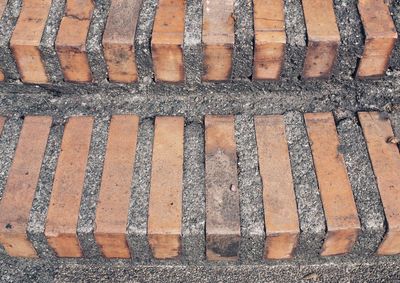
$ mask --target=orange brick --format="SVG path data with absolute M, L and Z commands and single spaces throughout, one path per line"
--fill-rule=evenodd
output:
M 4 81 L 5 77 L 3 72 L 4 71 L 0 70 L 0 81 Z
M 255 122 L 260 174 L 262 179 L 263 187 L 264 213 L 266 233 L 265 259 L 278 259 L 291 258 L 298 241 L 298 236 L 300 232 L 298 216 L 290 163 L 283 116 L 278 115 L 276 116 L 259 116 L 255 118 Z
M 181 117 L 157 117 L 155 123 L 155 130 L 153 148 L 151 183 L 149 202 L 148 227 L 148 240 L 154 257 L 158 259 L 175 258 L 179 256 L 181 247 L 182 213 L 183 159 L 184 119 Z
M 284 4 L 283 0 L 254 0 L 254 26 L 255 34 L 254 67 L 254 79 L 259 80 L 279 80 L 284 60 L 286 37 L 284 19 Z
M 237 160 L 234 124 L 234 116 L 205 116 L 205 148 L 206 190 L 206 252 L 208 260 L 234 260 L 238 259 L 239 246 L 240 242 L 240 220 L 239 197 L 237 166 Z
M 0 17 L 2 16 L 8 0 L 0 0 Z
M 94 233 L 96 241 L 100 247 L 104 256 L 108 258 L 130 258 L 130 253 L 126 238 L 126 231 L 133 173 L 136 149 L 138 126 L 138 116 L 120 115 L 122 116 L 113 116 L 110 126 L 107 148 L 104 165 L 101 185 L 97 207 Z
M 68 16 L 83 20 L 81 19 L 90 20 L 94 9 L 94 4 L 92 0 L 67 0 L 66 3 L 66 8 L 65 15 Z
M 5 122 L 6 118 L 5 120 L 5 117 L 1 117 L 0 115 L 0 135 L 1 135 Z
M 346 169 L 342 153 L 339 152 L 339 142 L 333 117 L 331 113 L 313 113 L 305 115 L 305 119 L 308 133 L 311 145 L 312 152 L 319 188 L 324 209 L 327 226 L 327 233 L 321 254 L 322 256 L 337 255 L 348 253 L 352 248 L 357 239 L 360 227 L 357 211 Z
M 209 0 L 204 2 L 203 7 L 203 27 L 202 31 L 203 53 L 203 62 L 204 66 L 203 77 L 202 76 L 203 81 L 223 81 L 231 79 L 234 39 L 234 24 L 233 11 L 234 5 L 233 0 L 226 0 L 222 1 L 214 0 Z
M 92 81 L 92 75 L 88 60 L 86 46 L 86 41 L 88 30 L 89 30 L 90 20 L 81 20 L 71 17 L 63 17 L 57 37 L 55 45 L 65 79 L 66 81 L 81 82 L 88 82 Z
M 89 151 L 93 122 L 93 117 L 71 117 L 65 127 L 64 134 L 61 146 L 61 150 L 55 174 L 46 224 L 45 234 L 49 244 L 55 251 L 59 257 L 81 257 L 82 254 L 76 232 L 81 199 L 86 171 L 87 160 Z
M 308 43 L 306 58 L 304 63 L 303 78 L 329 78 L 335 63 L 340 42 L 340 36 L 336 21 L 332 0 L 302 0 L 305 19 L 307 29 Z
M 11 48 L 18 67 L 19 72 L 21 76 L 21 81 L 29 83 L 47 83 L 48 79 L 45 68 L 39 48 L 51 4 L 51 0 L 28 0 L 23 2 L 23 6 L 12 36 L 10 43 Z
M 392 255 L 400 253 L 400 173 L 400 158 L 399 151 L 396 144 L 386 142 L 389 138 L 394 136 L 394 134 L 389 120 L 380 118 L 380 114 L 376 112 L 364 113 L 359 113 L 359 117 L 367 144 L 368 150 L 378 186 L 386 217 L 388 227 L 387 232 L 382 242 L 377 251 L 377 255 Z
M 155 77 L 157 81 L 176 82 L 183 82 L 185 77 L 184 73 L 183 50 L 184 25 L 185 23 L 185 0 L 160 0 L 158 4 L 153 30 L 151 45 L 152 49 L 153 64 L 155 73 Z
M 108 69 L 109 80 L 115 82 L 129 83 L 137 81 L 137 70 L 134 46 L 134 41 L 141 3 L 141 0 L 112 0 L 103 39 L 104 54 Z
M 0 241 L 10 256 L 29 257 L 37 257 L 36 251 L 27 236 L 27 227 L 31 208 L 34 197 L 45 150 L 52 121 L 51 117 L 35 116 L 29 116 L 25 118 L 13 162 L 10 170 L 3 197 L 0 203 Z
M 364 51 L 358 67 L 357 74 L 358 78 L 379 77 L 385 75 L 394 46 L 398 36 L 388 7 L 384 0 L 358 0 L 358 7 L 364 28 L 365 35 L 366 35 Z

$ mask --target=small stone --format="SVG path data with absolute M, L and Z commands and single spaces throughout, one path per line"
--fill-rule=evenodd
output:
M 230 188 L 230 189 L 232 192 L 236 192 L 237 190 L 237 188 L 233 183 Z
M 398 138 L 394 136 L 387 138 L 386 142 L 389 143 L 395 144 L 399 144 L 400 142 L 399 138 Z

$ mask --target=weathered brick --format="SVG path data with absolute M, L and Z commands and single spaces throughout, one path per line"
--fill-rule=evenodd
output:
M 87 162 L 93 125 L 93 117 L 70 117 L 65 127 L 64 133 L 61 146 L 61 152 L 59 157 L 54 179 L 49 208 L 46 222 L 45 233 L 48 243 L 55 251 L 59 257 L 81 257 L 82 253 L 76 233 L 80 205 L 86 171 Z
M 130 258 L 130 252 L 127 244 L 126 233 L 130 197 L 136 151 L 138 124 L 139 120 L 137 116 L 122 115 L 113 116 L 110 124 L 108 141 L 103 170 L 101 186 L 96 210 L 95 229 L 94 234 L 97 243 L 100 247 L 104 256 L 108 258 Z
M 254 79 L 259 80 L 279 80 L 283 64 L 285 52 L 286 38 L 284 18 L 284 0 L 254 0 L 254 25 L 255 39 L 254 62 Z
M 285 134 L 285 125 L 283 116 L 277 115 L 275 116 L 259 116 L 255 117 L 255 121 L 257 144 L 259 160 L 259 168 L 263 186 L 263 196 L 265 225 L 266 233 L 265 259 L 276 259 L 291 258 L 295 249 L 300 231 L 296 202 L 287 142 Z
M 387 232 L 382 242 L 377 251 L 377 255 L 391 255 L 400 253 L 400 191 L 400 156 L 398 148 L 396 144 L 388 142 L 388 139 L 394 136 L 390 121 L 380 116 L 379 112 L 360 112 L 359 117 L 367 144 L 369 155 L 375 175 L 387 222 Z
M 222 1 L 216 0 L 209 0 L 204 2 L 203 7 L 203 27 L 202 31 L 203 53 L 203 61 L 204 67 L 202 81 L 223 81 L 231 79 L 232 69 L 233 48 L 234 42 L 234 24 L 233 11 L 234 5 L 233 0 L 226 0 Z
M 234 116 L 205 116 L 205 148 L 206 190 L 206 251 L 208 260 L 237 260 L 241 235 L 240 230 L 240 219 L 239 196 L 236 147 L 234 123 Z
M 0 241 L 10 256 L 31 257 L 37 257 L 36 251 L 27 236 L 27 226 L 39 176 L 46 147 L 52 121 L 51 117 L 39 116 L 27 116 L 24 121 L 12 165 L 10 169 L 3 197 L 0 203 Z
M 185 0 L 160 0 L 158 4 L 153 30 L 151 44 L 152 49 L 153 65 L 155 73 L 155 78 L 157 81 L 176 82 L 183 82 L 185 78 L 183 55 L 183 43 L 185 19 Z
M 179 256 L 181 252 L 182 218 L 182 200 L 183 178 L 183 161 L 184 121 L 184 117 L 157 117 L 155 121 L 155 128 L 153 148 L 151 183 L 149 202 L 148 223 L 148 240 L 154 257 L 158 259 L 175 258 Z
M 327 224 L 327 233 L 321 253 L 322 256 L 337 255 L 344 254 L 350 252 L 357 239 L 360 228 L 360 224 L 356 207 L 342 153 L 340 151 L 338 138 L 334 120 L 331 113 L 312 113 L 304 115 L 311 146 L 316 173 Z
M 109 80 L 115 82 L 129 83 L 137 81 L 137 70 L 134 45 L 134 41 L 141 3 L 141 0 L 112 0 L 106 26 L 103 37 L 104 56 L 107 64 Z
M 357 78 L 379 77 L 385 75 L 388 66 L 389 60 L 395 45 L 398 36 L 388 7 L 384 0 L 358 0 L 358 7 L 361 18 L 366 36 L 365 41 L 364 51 L 357 70 Z
M 30 0 L 23 2 L 23 6 L 11 39 L 10 44 L 14 57 L 16 61 L 22 82 L 33 83 L 47 83 L 48 79 L 39 47 L 44 30 L 51 4 L 51 0 Z
M 340 37 L 333 6 L 333 1 L 329 0 L 302 0 L 307 32 L 308 42 L 306 58 L 304 63 L 303 78 L 329 78 L 335 63 L 340 42 Z

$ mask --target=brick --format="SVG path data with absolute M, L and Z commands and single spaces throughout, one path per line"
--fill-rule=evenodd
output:
M 312 78 L 329 78 L 335 63 L 340 42 L 340 36 L 336 21 L 332 0 L 302 0 L 303 8 L 307 31 L 308 42 L 307 51 L 303 72 L 303 77 L 307 79 Z
M 358 237 L 360 226 L 356 207 L 342 153 L 339 151 L 339 142 L 333 117 L 331 113 L 312 113 L 304 115 L 311 146 L 312 152 L 321 198 L 323 205 L 327 226 L 327 232 L 321 253 L 322 256 L 339 255 L 350 252 Z
M 135 54 L 134 43 L 140 8 L 142 1 L 140 0 L 112 0 L 106 26 L 103 37 L 103 42 L 104 54 L 108 70 L 108 76 L 110 81 L 116 82 L 127 83 L 136 82 L 138 78 Z
M 367 144 L 369 154 L 373 169 L 375 175 L 387 222 L 387 231 L 385 236 L 377 251 L 377 255 L 392 255 L 400 253 L 400 192 L 400 155 L 397 145 L 392 143 L 387 143 L 387 139 L 394 136 L 390 121 L 384 118 L 380 117 L 380 113 L 376 112 L 360 112 L 359 118 Z
M 284 60 L 286 40 L 284 9 L 284 0 L 254 0 L 254 30 L 255 34 L 254 67 L 253 66 L 254 79 L 259 80 L 279 80 Z
M 155 79 L 158 81 L 173 82 L 183 82 L 185 78 L 183 56 L 183 43 L 185 19 L 185 0 L 159 0 L 158 7 L 156 13 L 153 30 L 151 43 L 153 63 L 155 74 Z
M 92 75 L 88 60 L 86 46 L 86 40 L 90 24 L 90 20 L 82 20 L 72 17 L 63 17 L 57 37 L 55 45 L 56 45 L 56 49 L 60 62 L 64 77 L 64 80 L 75 82 L 88 82 L 92 81 Z
M 86 20 L 90 20 L 90 17 L 91 19 L 94 8 L 94 4 L 92 0 L 67 0 L 66 2 L 65 15 L 67 16 L 76 18 L 81 20 L 85 19 Z
M 123 115 L 113 116 L 110 124 L 107 148 L 103 170 L 101 186 L 96 210 L 95 229 L 94 234 L 97 243 L 100 247 L 104 256 L 108 258 L 130 258 L 130 253 L 126 237 L 126 230 L 128 218 L 129 203 L 131 194 L 131 186 L 135 159 L 137 138 L 139 120 L 137 116 Z
M 204 81 L 225 81 L 231 79 L 232 69 L 232 64 L 234 40 L 234 22 L 233 13 L 234 5 L 233 0 L 226 0 L 222 1 L 214 0 L 209 0 L 204 2 L 203 7 L 203 26 L 202 31 L 203 53 L 203 63 L 204 67 L 202 79 Z
M 4 128 L 5 120 L 6 120 L 5 117 L 1 117 L 0 115 L 0 135 L 2 134 L 3 126 Z
M 155 129 L 153 147 L 151 182 L 149 201 L 148 224 L 148 239 L 154 258 L 160 259 L 175 258 L 179 256 L 181 251 L 182 217 L 182 200 L 183 178 L 183 158 L 184 118 L 180 117 L 157 117 L 155 121 Z
M 45 235 L 49 244 L 54 250 L 59 257 L 81 257 L 82 253 L 76 233 L 80 205 L 84 182 L 93 125 L 93 117 L 70 117 L 65 127 L 64 133 L 61 146 L 61 152 L 59 157 L 55 174 L 48 213 L 46 221 Z
M 51 117 L 39 116 L 27 116 L 24 121 L 13 161 L 0 205 L 0 242 L 10 256 L 27 257 L 37 257 L 36 251 L 26 234 L 31 209 L 38 181 L 42 163 L 52 122 Z
M 362 57 L 360 60 L 357 72 L 357 78 L 379 77 L 385 75 L 388 66 L 389 60 L 395 45 L 398 36 L 388 7 L 384 0 L 358 0 L 358 7 L 366 36 L 364 50 Z
M 6 6 L 8 0 L 0 0 L 0 17 L 2 17 L 4 10 Z
M 3 72 L 4 71 L 0 70 L 0 81 L 4 81 L 5 77 Z
M 28 83 L 48 83 L 48 79 L 39 47 L 44 30 L 51 4 L 51 0 L 29 0 L 27 1 L 23 1 L 22 9 L 11 38 L 10 44 L 22 81 Z
M 285 131 L 284 117 L 280 115 L 272 116 L 259 116 L 255 117 L 255 121 L 257 144 L 259 160 L 259 168 L 263 186 L 263 195 L 265 226 L 266 232 L 265 259 L 283 259 L 292 258 L 294 250 L 297 245 L 298 237 L 300 232 L 295 195 L 288 149 Z
M 240 219 L 239 196 L 236 147 L 234 123 L 234 116 L 205 116 L 205 167 L 206 171 L 205 175 L 206 181 L 206 254 L 208 260 L 237 260 L 241 236 L 240 229 Z

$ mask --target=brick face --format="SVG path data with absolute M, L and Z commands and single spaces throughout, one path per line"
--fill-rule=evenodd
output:
M 31 257 L 36 257 L 36 251 L 29 240 L 26 232 L 31 208 L 34 197 L 45 150 L 52 121 L 51 117 L 37 116 L 27 116 L 24 121 L 19 140 L 2 199 L 0 203 L 0 241 L 10 256 Z
M 76 232 L 81 199 L 86 171 L 87 160 L 88 156 L 93 124 L 93 117 L 72 117 L 68 121 L 65 127 L 61 148 L 61 152 L 58 161 L 57 168 L 55 174 L 46 224 L 45 234 L 50 245 L 59 257 L 81 257 L 82 254 Z
M 100 190 L 96 213 L 95 230 L 94 234 L 104 256 L 110 258 L 130 258 L 130 252 L 127 244 L 126 233 L 129 205 L 135 158 L 138 127 L 138 116 L 119 115 L 112 118 L 109 130 L 109 134 Z
M 357 239 L 360 228 L 360 224 L 356 207 L 342 153 L 339 150 L 339 142 L 334 120 L 331 113 L 313 113 L 304 115 L 311 146 L 315 169 L 316 171 L 319 189 L 324 209 L 327 226 L 327 233 L 321 253 L 322 256 L 337 255 L 344 254 L 350 252 Z

